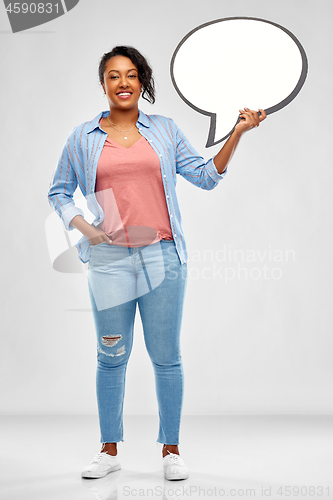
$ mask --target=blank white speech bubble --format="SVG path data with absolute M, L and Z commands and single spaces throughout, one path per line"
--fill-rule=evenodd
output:
M 263 19 L 242 17 L 235 17 L 215 20 L 196 27 L 183 38 L 175 50 L 171 62 L 171 78 L 176 90 L 182 99 L 195 110 L 212 118 L 206 147 L 212 146 L 226 139 L 232 132 L 239 119 L 239 109 L 246 107 L 256 110 L 260 107 L 270 114 L 284 107 L 294 99 L 303 85 L 307 74 L 307 58 L 303 47 L 294 35 L 285 28 L 277 24 Z

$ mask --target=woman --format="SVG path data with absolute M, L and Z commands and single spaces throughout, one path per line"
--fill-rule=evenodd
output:
M 151 69 L 145 58 L 133 47 L 119 46 L 102 56 L 99 67 L 99 78 L 110 109 L 101 113 L 92 121 L 84 123 L 73 129 L 63 149 L 49 192 L 49 201 L 62 219 L 67 230 L 77 228 L 83 235 L 77 245 L 81 261 L 89 262 L 88 283 L 97 336 L 97 393 L 102 449 L 82 473 L 82 477 L 101 477 L 120 468 L 117 453 L 117 443 L 123 440 L 123 407 L 126 367 L 132 346 L 134 318 L 138 304 L 142 321 L 146 346 L 154 368 L 159 414 L 159 433 L 157 441 L 163 444 L 162 453 L 165 479 L 171 480 L 188 478 L 188 470 L 179 454 L 179 432 L 183 393 L 183 373 L 180 349 L 180 331 L 187 276 L 187 252 L 175 187 L 177 173 L 202 189 L 212 190 L 225 175 L 227 165 L 243 133 L 258 125 L 267 115 L 261 108 L 260 113 L 246 108 L 240 110 L 240 119 L 226 143 L 217 155 L 206 162 L 196 152 L 172 120 L 161 116 L 144 114 L 138 107 L 140 97 L 155 103 L 154 82 Z M 78 185 L 86 198 L 89 208 L 96 218 L 91 226 L 84 218 L 84 213 L 73 203 L 73 194 Z

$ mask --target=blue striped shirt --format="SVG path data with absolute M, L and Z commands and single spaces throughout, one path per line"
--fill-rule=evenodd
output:
M 163 184 L 172 232 L 177 251 L 181 264 L 186 263 L 188 257 L 181 216 L 176 193 L 176 173 L 180 175 L 193 184 L 203 189 L 212 190 L 225 175 L 226 171 L 219 175 L 212 158 L 206 162 L 193 148 L 187 139 L 172 119 L 157 115 L 147 115 L 140 111 L 136 126 L 140 133 L 149 143 L 159 157 Z M 48 197 L 50 204 L 62 220 L 67 231 L 72 230 L 71 220 L 78 215 L 84 216 L 83 211 L 74 205 L 73 194 L 78 186 L 86 199 L 88 208 L 96 218 L 92 224 L 96 226 L 104 220 L 103 210 L 97 202 L 95 194 L 95 188 L 97 165 L 107 134 L 101 127 L 99 123 L 100 118 L 108 115 L 110 111 L 103 111 L 91 121 L 81 124 L 73 129 L 65 143 L 50 186 Z M 89 261 L 90 251 L 90 242 L 84 235 L 76 245 L 81 261 L 85 263 Z

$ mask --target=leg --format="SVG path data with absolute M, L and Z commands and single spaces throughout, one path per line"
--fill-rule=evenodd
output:
M 161 284 L 146 294 L 138 298 L 138 304 L 143 325 L 146 347 L 154 368 L 156 388 L 159 410 L 159 418 L 160 422 L 158 440 L 162 444 L 170 445 L 172 453 L 178 452 L 180 422 L 183 399 L 183 370 L 180 347 L 180 333 L 187 278 L 187 264 L 181 265 L 173 241 L 162 240 L 159 244 L 152 245 L 142 252 L 147 270 L 153 269 L 154 260 L 160 268 L 161 260 L 157 256 L 158 245 L 162 251 L 165 276 Z M 167 454 L 167 446 L 163 453 Z M 156 270 L 160 275 L 160 269 Z
M 112 455 L 116 455 L 116 443 L 123 440 L 123 409 L 126 369 L 132 347 L 133 337 L 133 330 L 136 307 L 135 293 L 136 281 L 128 251 L 126 248 L 112 247 L 102 244 L 92 248 L 88 274 L 88 283 L 97 336 L 97 366 L 96 387 L 100 426 L 101 434 L 102 450 Z
M 97 311 L 91 291 L 89 286 L 93 308 L 97 339 L 97 360 L 96 387 L 100 426 L 102 443 L 115 443 L 123 440 L 123 406 L 125 386 L 125 379 L 128 360 L 132 348 L 133 336 L 133 330 L 136 306 L 135 300 L 105 310 Z

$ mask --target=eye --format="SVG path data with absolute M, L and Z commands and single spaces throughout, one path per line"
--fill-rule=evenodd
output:
M 129 75 L 129 78 L 137 78 L 137 75 L 133 74 Z
M 115 75 L 113 75 L 109 77 L 111 78 L 109 79 L 115 79 L 119 77 Z

